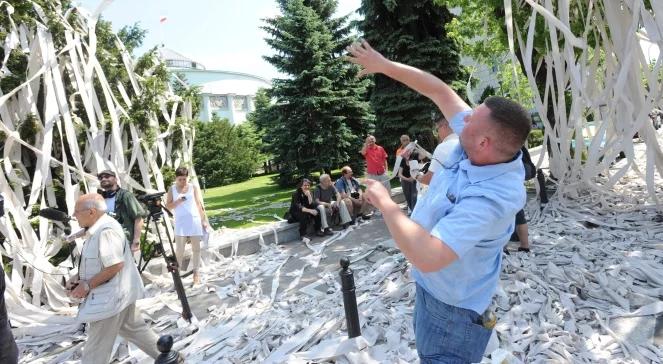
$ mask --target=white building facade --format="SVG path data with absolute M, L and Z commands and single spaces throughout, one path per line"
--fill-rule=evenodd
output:
M 162 48 L 160 52 L 162 57 L 166 62 L 170 71 L 177 74 L 183 74 L 189 85 L 201 87 L 201 106 L 198 119 L 202 121 L 210 121 L 214 115 L 228 119 L 231 123 L 236 124 L 244 122 L 248 113 L 254 110 L 254 101 L 257 91 L 262 88 L 271 88 L 271 80 L 250 74 L 230 71 L 212 70 L 207 70 L 203 65 L 167 48 Z

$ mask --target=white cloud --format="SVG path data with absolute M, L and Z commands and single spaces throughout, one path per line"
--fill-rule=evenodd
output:
M 264 6 L 258 11 L 258 19 L 271 18 L 281 14 L 280 11 L 279 6 L 273 1 L 269 1 L 271 2 L 266 2 Z

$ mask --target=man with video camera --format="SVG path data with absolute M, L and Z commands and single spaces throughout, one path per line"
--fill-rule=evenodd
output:
M 133 343 L 152 358 L 156 358 L 159 354 L 156 347 L 158 337 L 147 325 L 141 316 L 141 312 L 136 306 L 136 300 L 143 297 L 143 284 L 132 256 L 124 231 L 118 222 L 106 214 L 106 205 L 103 197 L 95 192 L 81 196 L 76 203 L 73 215 L 77 220 L 80 226 L 86 229 L 86 240 L 82 248 L 78 274 L 67 282 L 67 288 L 71 297 L 84 300 L 79 307 L 78 320 L 89 324 L 88 337 L 81 360 L 82 364 L 95 363 L 104 364 L 109 362 L 112 348 L 118 334 Z
M 131 192 L 118 186 L 115 172 L 111 170 L 104 170 L 98 173 L 98 178 L 101 188 L 98 192 L 104 197 L 106 204 L 108 213 L 114 216 L 122 226 L 128 239 L 131 243 L 131 251 L 135 252 L 139 249 L 139 245 L 143 226 L 143 219 L 146 214 L 142 206 Z

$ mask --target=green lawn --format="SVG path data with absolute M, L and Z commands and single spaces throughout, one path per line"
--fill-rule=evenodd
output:
M 223 226 L 230 228 L 246 228 L 277 221 L 276 215 L 281 218 L 289 207 L 291 196 L 295 188 L 281 188 L 276 181 L 277 174 L 254 177 L 247 181 L 235 184 L 207 189 L 203 194 L 205 207 L 211 226 L 217 229 Z M 392 187 L 401 186 L 397 178 L 390 181 Z M 340 171 L 332 171 L 332 179 L 340 178 Z
M 291 194 L 295 190 L 291 188 L 280 188 L 275 180 L 276 174 L 254 177 L 247 181 L 230 185 L 208 189 L 204 194 L 204 201 L 211 225 L 215 228 L 219 228 L 223 226 L 230 228 L 243 228 L 255 226 L 271 222 L 277 221 L 275 215 L 281 218 L 289 207 Z

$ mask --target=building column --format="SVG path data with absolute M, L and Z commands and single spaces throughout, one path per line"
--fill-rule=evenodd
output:
M 234 102 L 234 98 L 235 94 L 228 94 L 227 96 L 228 100 L 229 114 L 230 115 L 229 119 L 230 123 L 234 125 L 235 123 L 235 115 Z
M 199 113 L 199 119 L 202 121 L 209 121 L 211 120 L 210 109 L 210 104 L 209 95 L 202 95 L 202 102 L 201 109 Z

